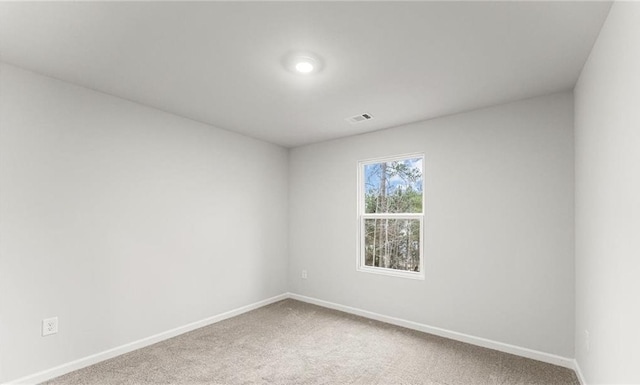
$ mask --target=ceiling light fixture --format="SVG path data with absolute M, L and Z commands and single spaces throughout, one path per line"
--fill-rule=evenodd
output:
M 302 74 L 306 75 L 319 72 L 322 68 L 322 62 L 319 56 L 308 52 L 291 52 L 284 57 L 283 63 L 286 68 L 293 73 Z
M 308 61 L 299 61 L 295 66 L 296 71 L 300 72 L 301 73 L 309 73 L 313 71 L 314 67 L 312 63 Z

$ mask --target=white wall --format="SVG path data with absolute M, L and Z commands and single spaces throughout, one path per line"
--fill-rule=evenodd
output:
M 285 292 L 287 277 L 287 153 L 285 149 L 6 65 L 0 65 L 0 297 L 0 382 L 23 376 Z M 58 315 L 60 332 L 54 336 L 40 337 L 41 319 Z
M 573 183 L 573 99 L 571 93 L 561 93 L 367 134 L 293 149 L 290 155 L 290 288 L 292 292 L 408 320 L 566 357 L 573 357 L 574 298 Z M 356 272 L 356 177 L 358 160 L 411 152 L 426 153 L 425 281 Z M 301 269 L 308 269 L 308 280 L 301 279 Z
M 623 2 L 614 4 L 575 89 L 576 169 L 576 357 L 588 384 L 606 384 L 640 383 L 640 3 Z M 589 344 L 584 331 L 589 331 Z

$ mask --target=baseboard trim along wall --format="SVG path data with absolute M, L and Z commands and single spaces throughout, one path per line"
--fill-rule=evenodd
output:
M 288 292 L 241 307 L 191 323 L 122 345 L 108 350 L 73 361 L 30 375 L 7 382 L 6 384 L 37 384 L 71 372 L 100 362 L 159 342 L 224 320 L 279 301 L 289 298 Z
M 579 381 L 581 385 L 587 385 L 587 383 L 582 372 L 580 367 L 578 361 L 574 359 L 574 371 L 575 371 Z
M 574 359 L 521 347 L 461 333 L 402 319 L 388 316 L 348 306 L 301 295 L 292 293 L 289 293 L 289 298 L 332 309 L 399 326 L 467 343 L 536 360 L 576 370 Z
M 355 315 L 459 341 L 520 356 L 568 368 L 575 370 L 581 384 L 587 385 L 576 360 L 530 349 L 482 338 L 385 315 L 293 293 L 284 293 L 279 295 L 191 323 L 98 353 L 27 376 L 7 382 L 6 384 L 37 384 L 71 372 L 129 352 L 148 346 L 193 330 L 219 322 L 224 320 L 288 298 Z

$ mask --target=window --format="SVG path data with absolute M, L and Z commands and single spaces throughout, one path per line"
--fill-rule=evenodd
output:
M 363 271 L 411 278 L 424 279 L 423 262 L 423 248 L 424 182 L 423 178 L 424 154 L 411 154 L 358 162 L 358 201 L 359 237 L 358 270 Z

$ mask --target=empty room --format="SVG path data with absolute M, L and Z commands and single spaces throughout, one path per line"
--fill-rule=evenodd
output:
M 190 2 L 0 1 L 0 384 L 198 384 L 557 385 L 640 384 L 640 2 L 582 1 Z

